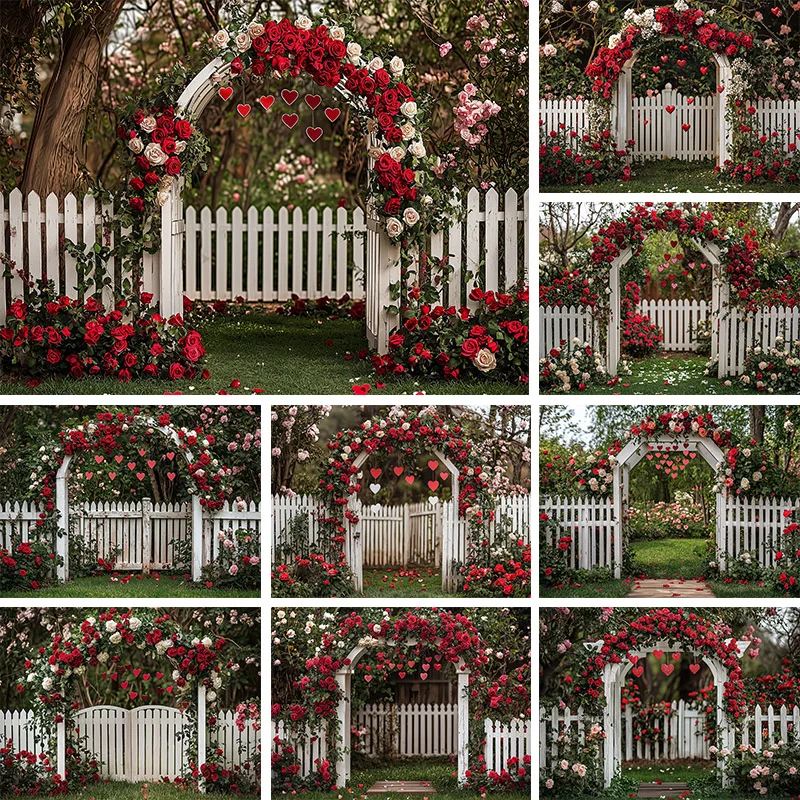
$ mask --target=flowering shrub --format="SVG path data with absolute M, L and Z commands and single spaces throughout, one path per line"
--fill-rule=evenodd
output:
M 6 550 L 0 546 L 0 591 L 12 592 L 17 591 L 38 590 L 52 579 L 55 569 L 62 561 L 61 557 L 52 552 L 52 547 L 38 538 L 29 542 L 16 544 L 12 549 Z
M 306 555 L 295 555 L 289 560 L 284 559 L 281 563 L 274 567 L 271 573 L 271 591 L 273 597 L 347 597 L 354 596 L 353 575 L 342 553 L 337 561 L 327 561 L 324 555 L 317 553 L 310 553 Z
M 603 357 L 594 351 L 591 345 L 576 338 L 569 347 L 563 340 L 560 347 L 551 349 L 547 356 L 539 360 L 539 380 L 540 390 L 545 393 L 568 393 L 574 391 L 584 391 L 594 384 L 609 384 Z
M 539 291 L 539 299 L 540 305 L 559 307 L 567 307 L 571 306 L 593 308 L 597 305 L 600 299 L 597 289 L 600 283 L 587 273 L 586 268 L 573 268 L 562 272 L 547 283 L 540 280 Z
M 401 328 L 389 336 L 389 354 L 373 356 L 372 362 L 378 375 L 430 375 L 437 372 L 447 380 L 475 378 L 516 381 L 526 383 L 529 355 L 529 295 L 527 285 L 503 293 L 473 289 L 468 297 L 479 305 L 475 310 L 426 302 L 428 290 L 416 286 L 409 290 Z
M 550 588 L 563 586 L 569 579 L 572 573 L 570 566 L 570 551 L 572 543 L 572 538 L 565 534 L 560 524 L 549 516 L 547 512 L 540 512 L 539 519 L 540 536 L 539 547 L 539 577 L 540 587 Z
M 240 529 L 236 531 L 230 530 L 218 533 L 219 551 L 215 559 L 203 568 L 203 579 L 210 588 L 209 584 L 214 586 L 250 590 L 258 589 L 261 584 L 260 536 L 257 530 Z
M 553 739 L 557 745 L 560 757 L 549 764 L 545 770 L 540 770 L 539 792 L 541 798 L 552 797 L 600 796 L 603 792 L 602 757 L 606 735 L 601 726 L 596 724 L 584 724 L 583 737 L 579 736 L 578 726 L 572 726 L 568 730 L 562 725 L 557 733 L 553 733 L 548 725 L 548 739 Z
M 668 503 L 660 502 L 645 508 L 635 507 L 630 508 L 627 527 L 631 540 L 653 540 L 669 538 L 707 538 L 713 534 L 714 526 L 710 520 L 706 521 L 702 512 L 679 502 Z
M 763 744 L 760 752 L 752 745 L 740 745 L 736 751 L 725 758 L 724 768 L 736 787 L 748 793 L 752 792 L 762 796 L 784 798 L 797 792 L 800 781 L 800 743 L 796 740 L 787 743 L 781 740 L 772 745 Z
M 742 373 L 738 379 L 744 387 L 765 393 L 795 394 L 800 393 L 800 341 L 789 342 L 778 336 L 773 347 L 763 347 L 759 344 L 747 348 Z
M 607 129 L 603 130 L 598 139 L 592 139 L 587 132 L 579 136 L 575 131 L 568 131 L 562 122 L 557 129 L 545 134 L 542 130 L 543 121 L 540 120 L 539 170 L 540 186 L 565 185 L 592 185 L 603 181 L 617 179 L 627 183 L 631 178 L 631 171 L 626 159 L 627 149 L 621 149 L 611 138 L 611 132 Z
M 663 341 L 663 331 L 651 321 L 647 314 L 630 313 L 622 319 L 621 332 L 621 351 L 625 354 L 634 358 L 649 356 L 659 349 Z
M 92 296 L 79 300 L 57 295 L 52 281 L 30 282 L 27 302 L 20 298 L 14 300 L 9 309 L 5 324 L 0 330 L 0 357 L 7 372 L 21 372 L 35 376 L 69 376 L 76 379 L 86 376 L 110 375 L 123 382 L 142 377 L 180 379 L 210 376 L 203 367 L 206 353 L 199 333 L 187 326 L 179 314 L 165 320 L 158 313 L 147 310 L 152 296 L 145 293 L 135 300 L 118 299 L 112 311 L 107 311 L 99 300 Z
M 471 546 L 468 551 L 468 562 L 459 566 L 458 570 L 464 593 L 474 597 L 529 597 L 531 580 L 531 544 L 515 533 L 510 533 L 503 540 L 497 532 L 495 536 L 502 544 L 492 544 L 488 549 Z
M 289 316 L 324 317 L 329 319 L 348 318 L 359 320 L 363 320 L 367 311 L 364 299 L 353 300 L 347 293 L 337 300 L 326 296 L 310 300 L 303 299 L 292 293 L 291 300 L 286 302 L 277 312 Z

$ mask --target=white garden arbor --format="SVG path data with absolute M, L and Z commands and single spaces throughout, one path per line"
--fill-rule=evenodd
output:
M 453 591 L 455 577 L 452 573 L 451 564 L 454 557 L 465 552 L 464 542 L 454 541 L 456 537 L 463 537 L 462 525 L 444 524 L 442 528 L 442 586 L 445 591 Z M 347 549 L 346 556 L 354 577 L 354 588 L 360 592 L 363 588 L 363 546 L 360 525 L 351 526 L 346 543 Z M 432 451 L 449 472 L 451 481 L 451 495 L 455 502 L 455 515 L 458 513 L 458 499 L 460 491 L 459 470 L 443 451 L 432 447 Z M 350 478 L 351 485 L 358 483 L 358 472 L 373 453 L 361 452 L 353 463 L 356 471 Z M 352 494 L 348 505 L 350 510 L 355 513 L 356 507 L 357 495 Z
M 644 459 L 655 451 L 668 451 L 700 455 L 716 473 L 725 462 L 725 455 L 720 447 L 711 439 L 694 434 L 673 435 L 667 432 L 662 432 L 646 438 L 633 438 L 625 445 L 617 456 L 613 468 L 613 498 L 615 519 L 613 551 L 614 555 L 614 574 L 617 579 L 622 578 L 623 538 L 623 523 L 625 519 L 629 498 L 631 470 Z M 720 569 L 725 570 L 723 534 L 719 523 L 725 519 L 725 509 L 726 499 L 723 493 L 717 492 L 716 498 L 717 544 L 720 549 Z
M 712 271 L 711 336 L 711 359 L 717 358 L 718 354 L 726 352 L 728 347 L 728 327 L 722 324 L 722 319 L 730 305 L 730 284 L 721 264 L 721 251 L 716 244 L 694 238 L 692 242 L 707 260 Z M 621 269 L 634 255 L 633 249 L 629 246 L 614 259 L 610 266 L 609 285 L 609 311 L 606 346 L 606 367 L 609 375 L 616 375 L 621 355 L 621 327 L 622 321 L 621 302 L 622 298 L 621 277 Z
M 400 246 L 390 240 L 372 204 L 368 202 L 366 220 L 367 225 L 364 269 L 367 337 L 371 348 L 385 353 L 388 348 L 388 339 L 394 318 L 386 309 L 392 303 L 390 286 L 400 281 Z M 171 178 L 167 200 L 161 209 L 160 250 L 149 262 L 152 273 L 144 276 L 145 284 L 152 287 L 162 315 L 166 317 L 183 313 L 183 270 L 184 214 L 182 193 L 185 181 L 183 177 Z M 176 112 L 192 120 L 199 117 L 217 92 L 222 79 L 230 73 L 231 64 L 220 57 L 216 57 L 205 66 L 184 89 L 176 104 Z M 302 285 L 302 276 L 304 268 L 302 248 L 294 248 L 292 268 L 298 285 Z M 350 94 L 343 79 L 335 88 L 351 106 L 360 106 L 364 101 Z M 257 247 L 257 238 L 249 237 L 247 246 L 253 250 L 250 263 L 254 263 Z M 227 249 L 223 253 L 218 243 L 217 260 L 227 265 Z M 234 262 L 245 255 L 236 251 L 235 246 L 231 256 Z M 374 163 L 370 157 L 370 171 Z
M 343 786 L 349 781 L 351 773 L 351 725 L 352 703 L 352 679 L 357 663 L 367 651 L 387 644 L 386 639 L 375 639 L 367 643 L 357 645 L 348 656 L 349 664 L 337 670 L 335 678 L 342 695 L 337 707 L 337 728 L 341 744 L 336 769 L 338 786 Z M 459 786 L 463 787 L 467 782 L 469 729 L 469 694 L 468 690 L 470 671 L 462 658 L 457 665 L 457 777 Z M 418 643 L 412 639 L 404 643 L 411 648 Z M 435 646 L 440 644 L 440 639 Z
M 63 535 L 57 535 L 56 554 L 61 557 L 62 562 L 57 569 L 58 581 L 63 582 L 69 581 L 69 498 L 68 481 L 72 456 L 66 454 L 56 474 L 56 508 L 58 529 L 65 531 Z M 192 556 L 191 573 L 193 582 L 199 581 L 202 575 L 203 557 L 203 510 L 199 495 L 195 491 L 192 495 Z M 188 450 L 181 447 L 182 443 L 175 429 L 164 426 L 159 426 L 155 420 L 147 419 L 147 425 L 175 443 L 177 452 L 182 454 L 187 463 L 193 462 L 193 454 Z M 143 530 L 145 537 L 150 529 L 145 511 Z M 148 548 L 149 542 L 143 541 L 143 548 Z
M 621 148 L 631 139 L 632 119 L 632 71 L 638 59 L 641 48 L 635 48 L 631 57 L 623 66 L 612 94 L 611 123 L 617 144 Z M 731 140 L 731 134 L 726 117 L 728 105 L 727 99 L 732 76 L 732 72 L 729 60 L 726 54 L 709 50 L 713 57 L 716 65 L 716 87 L 724 87 L 717 94 L 717 102 L 714 115 L 716 126 L 716 165 L 721 166 L 729 157 L 729 148 Z M 672 114 L 668 114 L 670 124 L 665 135 L 677 135 L 678 128 L 677 121 Z M 668 36 L 661 37 L 659 41 L 684 41 L 683 37 Z
M 604 786 L 608 788 L 622 765 L 622 688 L 625 684 L 627 675 L 634 665 L 630 660 L 625 659 L 618 663 L 606 663 L 603 672 L 604 695 L 606 702 L 603 713 L 603 729 L 606 735 L 604 761 Z M 651 645 L 629 650 L 629 655 L 643 659 L 656 650 L 667 652 L 686 652 L 700 658 L 710 669 L 716 690 L 716 717 L 720 748 L 735 749 L 734 732 L 725 710 L 724 689 L 729 677 L 728 671 L 719 659 L 694 648 L 664 640 Z M 602 639 L 595 642 L 585 642 L 584 646 L 587 650 L 599 653 L 605 643 Z M 750 641 L 736 640 L 738 658 L 742 658 L 750 645 Z M 724 760 L 720 757 L 717 762 L 722 774 L 722 787 L 728 786 L 728 778 L 723 769 Z M 725 643 L 729 646 L 733 639 L 728 639 Z

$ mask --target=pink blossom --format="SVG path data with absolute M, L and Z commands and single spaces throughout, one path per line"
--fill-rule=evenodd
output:
M 452 49 L 452 45 L 450 42 L 446 42 L 439 46 L 439 53 L 442 58 L 446 56 Z

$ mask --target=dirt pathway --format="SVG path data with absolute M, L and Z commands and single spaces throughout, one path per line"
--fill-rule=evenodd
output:
M 628 597 L 647 598 L 692 597 L 715 597 L 706 582 L 698 580 L 688 580 L 657 578 L 655 579 L 643 578 L 634 580 Z

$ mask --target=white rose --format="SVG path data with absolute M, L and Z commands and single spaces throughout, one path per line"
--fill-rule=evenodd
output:
M 45 691 L 50 691 L 53 686 L 53 679 L 49 677 L 45 677 L 42 683 L 42 686 Z
M 421 158 L 426 155 L 426 150 L 424 145 L 420 139 L 411 143 L 408 149 L 411 154 L 416 157 Z
M 105 624 L 105 630 L 109 633 L 114 633 L 117 629 L 117 622 L 113 620 L 108 620 Z
M 234 43 L 236 48 L 239 52 L 244 52 L 249 49 L 252 43 L 251 36 L 247 33 L 244 32 L 239 34 L 235 37 Z
M 496 355 L 486 348 L 482 348 L 473 359 L 474 366 L 481 372 L 489 372 L 496 368 Z
M 209 637 L 204 637 L 202 640 L 202 644 L 207 648 L 211 647 L 213 643 L 211 638 Z
M 407 117 L 412 117 L 416 115 L 417 111 L 417 106 L 416 102 L 412 101 L 407 101 L 401 105 L 400 111 L 403 115 Z
M 352 64 L 358 64 L 362 53 L 361 45 L 355 42 L 350 42 L 347 46 L 347 55 L 349 59 Z
M 134 138 L 129 140 L 128 144 L 128 148 L 135 154 L 140 154 L 144 148 L 144 145 L 142 141 L 138 136 Z
M 382 148 L 375 146 L 369 148 L 368 153 L 369 157 L 376 161 L 380 159 L 380 158 L 386 151 Z
M 152 116 L 145 116 L 142 120 L 139 126 L 141 129 L 147 133 L 152 133 L 157 126 L 156 119 Z
M 113 644 L 117 644 L 121 642 L 122 641 L 122 637 L 120 633 L 119 632 L 115 632 L 115 633 L 111 635 L 110 640 Z
M 159 191 L 156 196 L 156 203 L 159 207 L 163 207 L 169 200 L 169 196 L 170 196 L 168 191 Z
M 432 197 L 430 195 L 426 195 L 422 197 L 422 204 L 427 206 L 432 205 L 434 201 Z
M 405 65 L 403 60 L 399 56 L 394 56 L 389 63 L 389 70 L 391 74 L 396 76 L 400 75 L 404 71 Z
M 408 141 L 412 139 L 416 136 L 416 130 L 414 126 L 410 121 L 400 126 L 400 130 L 404 141 Z
M 265 27 L 263 24 L 252 22 L 248 27 L 248 32 L 252 39 L 253 38 L 264 35 Z
M 388 151 L 390 156 L 397 161 L 401 161 L 404 157 L 406 153 L 405 149 L 399 146 L 395 146 Z
M 420 216 L 418 212 L 413 208 L 409 207 L 404 212 L 403 216 L 403 220 L 408 227 L 415 225 L 419 220 Z
M 230 40 L 230 35 L 225 29 L 221 29 L 214 35 L 212 39 L 212 43 L 216 48 L 221 49 L 225 47 Z
M 186 147 L 186 141 L 182 140 L 177 140 L 175 143 L 175 154 L 178 155 L 184 151 Z
M 153 143 L 148 144 L 144 151 L 144 155 L 151 165 L 157 166 L 164 164 L 168 157 L 162 150 L 159 144 L 153 142 Z
M 100 653 L 97 657 L 100 663 L 104 663 L 108 661 L 109 655 L 106 651 Z
M 375 72 L 384 68 L 384 63 L 380 57 L 375 57 L 370 61 L 368 62 L 367 67 L 370 72 Z
M 216 692 L 212 691 L 211 691 L 207 693 L 207 702 L 212 703 L 216 700 L 217 696 Z
M 131 631 L 136 631 L 141 627 L 142 623 L 140 619 L 135 617 L 131 617 L 128 622 L 128 626 Z
M 296 19 L 295 23 L 295 27 L 301 30 L 309 30 L 312 28 L 313 24 L 312 20 L 309 17 L 302 15 Z
M 331 39 L 337 41 L 343 41 L 345 36 L 345 31 L 343 27 L 333 26 L 328 30 L 328 34 Z
M 390 238 L 397 238 L 403 232 L 403 225 L 401 221 L 394 217 L 390 217 L 386 222 L 386 231 Z
M 173 681 L 177 681 L 181 676 L 181 674 L 179 670 L 174 670 L 172 674 L 172 677 Z

